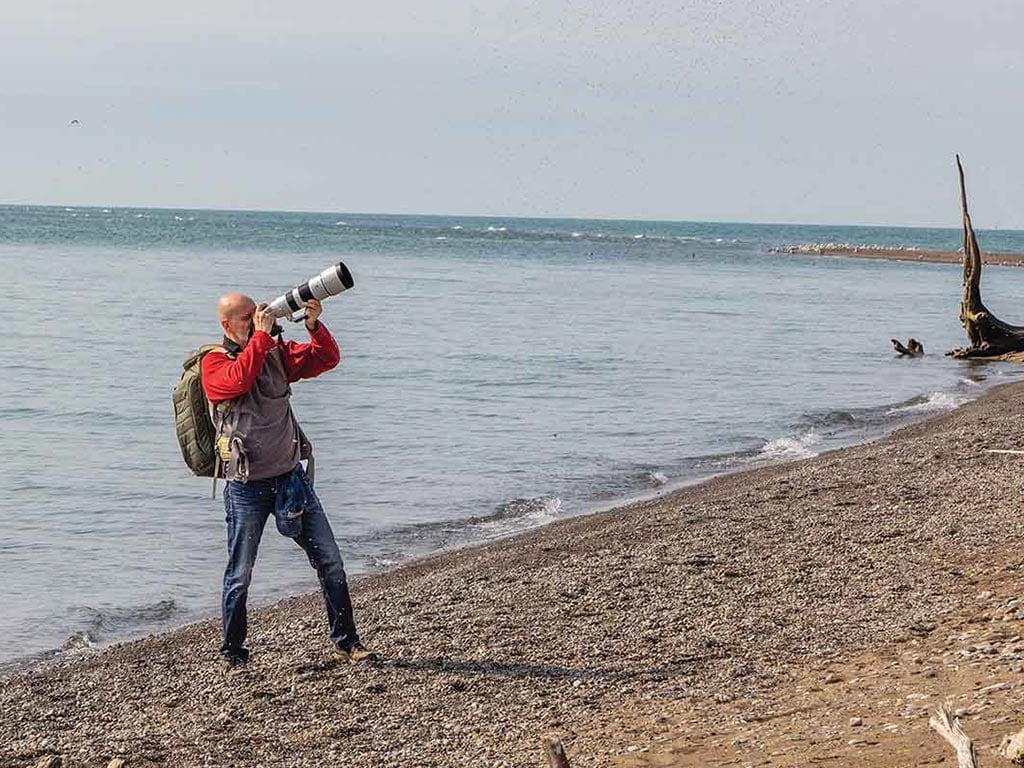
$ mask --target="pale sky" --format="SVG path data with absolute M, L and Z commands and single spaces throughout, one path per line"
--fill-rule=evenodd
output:
M 161 4 L 118 0 L 5 2 L 0 34 L 0 203 L 143 206 L 815 223 L 959 225 L 954 152 L 964 157 L 976 226 L 1024 228 L 1024 123 L 1020 98 L 1024 79 L 1024 5 L 1006 0 L 787 0 L 603 1 L 375 2 L 187 0 Z

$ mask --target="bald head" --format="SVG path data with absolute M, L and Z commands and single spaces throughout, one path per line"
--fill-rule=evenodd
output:
M 236 318 L 241 315 L 251 314 L 256 305 L 253 299 L 241 293 L 232 293 L 224 296 L 219 300 L 217 308 L 219 320 L 223 323 L 226 320 L 231 320 Z
M 257 305 L 251 297 L 239 293 L 224 295 L 219 301 L 217 307 L 219 321 L 227 337 L 244 348 L 251 334 L 253 317 Z

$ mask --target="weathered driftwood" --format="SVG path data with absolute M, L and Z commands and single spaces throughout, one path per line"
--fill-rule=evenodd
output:
M 924 347 L 919 341 L 911 337 L 905 346 L 898 339 L 891 339 L 894 349 L 900 356 L 919 357 L 924 355 Z
M 963 270 L 963 288 L 960 317 L 970 343 L 968 347 L 954 349 L 946 354 L 958 358 L 994 358 L 1024 351 L 1024 327 L 1015 326 L 1000 320 L 990 313 L 982 302 L 980 286 L 982 270 L 982 258 L 968 210 L 963 169 L 958 154 L 956 160 L 960 185 L 964 241 Z
M 942 705 L 929 720 L 929 725 L 937 732 L 956 750 L 959 768 L 978 768 L 973 742 L 962 729 L 957 718 L 952 713 L 947 705 Z
M 108 763 L 107 768 L 125 768 L 126 764 L 125 759 L 121 758 L 114 758 Z
M 542 737 L 543 746 L 550 768 L 570 768 L 570 765 L 561 742 L 557 737 L 549 736 Z

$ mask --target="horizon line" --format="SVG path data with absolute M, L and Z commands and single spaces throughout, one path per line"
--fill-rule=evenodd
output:
M 435 218 L 509 219 L 520 220 L 632 222 L 656 224 L 696 224 L 818 227 L 844 227 L 874 229 L 882 228 L 960 230 L 961 226 L 942 226 L 922 224 L 897 224 L 777 221 L 748 221 L 738 220 L 631 218 L 604 216 L 570 216 L 505 214 L 433 213 L 401 213 L 372 211 L 257 208 L 207 207 L 194 208 L 145 205 L 102 204 L 21 203 L 0 202 L 0 208 L 115 209 L 146 211 L 183 211 L 192 212 L 339 215 Z M 1001 227 L 997 225 L 989 227 L 977 227 L 977 231 L 1004 231 L 1019 232 L 1024 231 L 1024 227 Z

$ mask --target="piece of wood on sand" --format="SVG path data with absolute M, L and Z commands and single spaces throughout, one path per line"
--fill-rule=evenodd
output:
M 958 762 L 958 768 L 978 768 L 973 742 L 964 731 L 960 725 L 959 720 L 951 711 L 948 705 L 941 705 L 929 720 L 929 726 L 938 733 L 956 750 Z
M 990 313 L 982 301 L 980 288 L 982 269 L 982 257 L 968 210 L 963 169 L 958 155 L 956 155 L 961 197 L 963 232 L 963 288 L 960 315 L 961 322 L 967 334 L 970 345 L 964 348 L 958 348 L 946 353 L 955 358 L 998 358 L 1020 360 L 1024 355 L 1024 327 L 1012 325 L 1000 320 Z
M 561 741 L 556 737 L 548 735 L 542 737 L 542 743 L 550 768 L 570 768 L 570 764 Z

